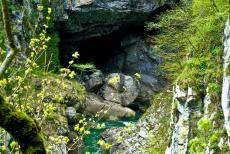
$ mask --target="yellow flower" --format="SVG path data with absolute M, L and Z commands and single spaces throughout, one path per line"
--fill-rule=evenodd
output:
M 25 71 L 25 74 L 27 74 L 31 72 L 32 70 L 33 69 L 29 68 Z
M 51 14 L 52 10 L 51 8 L 48 8 L 48 14 Z
M 42 5 L 38 5 L 37 7 L 38 11 L 42 11 L 44 8 Z
M 97 144 L 101 146 L 105 144 L 105 141 L 101 139 L 99 140 L 98 140 Z
M 79 124 L 75 125 L 74 129 L 75 131 L 79 131 Z
M 139 79 L 137 80 L 141 79 L 141 74 L 139 73 L 135 73 L 134 75 L 136 79 Z
M 48 20 L 52 19 L 50 17 L 46 17 L 47 21 Z
M 79 123 L 83 123 L 85 121 L 81 120 L 80 119 Z
M 115 76 L 110 79 L 109 78 L 108 84 L 109 82 L 109 85 L 115 86 L 116 84 L 120 82 L 120 77 L 121 76 L 117 75 Z
M 6 86 L 7 82 L 7 80 L 5 79 L 1 80 L 0 81 L 0 87 L 2 87 Z
M 78 52 L 76 51 L 73 55 L 72 53 L 72 57 L 77 58 L 80 56 Z
M 79 131 L 81 133 L 85 130 L 84 126 L 83 128 L 82 126 Z
M 118 143 L 120 143 L 124 140 L 123 139 L 120 135 L 117 140 Z
M 70 75 L 69 73 L 69 78 L 73 79 L 75 77 L 76 73 L 73 71 L 71 71 Z
M 107 150 L 111 148 L 113 146 L 110 144 L 106 143 L 105 146 L 106 151 Z
M 75 62 L 72 60 L 70 62 L 69 60 L 69 65 L 71 65 Z
M 43 26 L 46 28 L 48 28 L 48 25 L 44 24 Z

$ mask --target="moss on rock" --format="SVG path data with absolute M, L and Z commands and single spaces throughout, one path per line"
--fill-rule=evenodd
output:
M 143 150 L 149 152 L 147 153 L 152 153 L 157 154 L 164 153 L 167 147 L 167 146 L 171 140 L 170 134 L 171 130 L 170 125 L 170 114 L 172 98 L 172 93 L 168 91 L 167 91 L 157 94 L 154 99 L 153 104 L 142 117 L 141 120 L 142 122 L 143 120 L 148 121 L 151 130 L 153 130 L 148 133 L 150 134 L 148 139 L 149 141 L 147 146 L 146 144 Z

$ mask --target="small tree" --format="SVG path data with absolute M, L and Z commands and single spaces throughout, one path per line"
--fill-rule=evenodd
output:
M 42 154 L 46 154 L 46 151 L 45 146 L 43 140 L 43 136 L 41 132 L 41 130 L 36 121 L 31 118 L 22 112 L 14 111 L 8 103 L 4 100 L 3 95 L 2 97 L 0 93 L 0 127 L 4 128 L 6 131 L 10 133 L 13 137 L 19 144 L 21 148 L 22 153 L 25 154 L 37 153 Z M 10 50 L 2 63 L 0 67 L 0 77 L 2 77 L 4 73 L 10 65 L 15 58 L 18 52 L 18 50 L 15 44 L 14 39 L 12 33 L 8 8 L 7 0 L 2 0 L 1 3 L 2 12 L 3 18 L 4 28 L 10 49 Z

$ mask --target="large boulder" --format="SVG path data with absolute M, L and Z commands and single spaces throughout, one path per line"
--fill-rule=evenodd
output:
M 123 106 L 127 106 L 133 103 L 137 97 L 138 95 L 138 90 L 136 82 L 131 76 L 129 76 L 119 73 L 112 73 L 106 78 L 106 82 L 103 88 L 102 93 L 105 100 L 117 103 L 122 105 Z
M 85 113 L 88 114 L 94 114 L 94 115 L 100 112 L 100 113 L 104 114 L 102 116 L 107 119 L 114 120 L 121 118 L 128 117 L 136 116 L 135 115 L 135 111 L 129 108 L 121 106 L 120 104 L 112 103 L 114 102 L 105 101 L 100 97 L 94 94 L 90 93 L 89 93 L 86 98 L 86 106 Z

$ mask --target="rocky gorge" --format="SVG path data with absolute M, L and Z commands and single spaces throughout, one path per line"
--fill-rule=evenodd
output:
M 71 58 L 71 56 L 74 51 L 78 51 L 80 56 L 78 63 L 93 63 L 100 70 L 96 72 L 84 77 L 86 88 L 90 92 L 99 95 L 101 98 L 94 97 L 95 101 L 92 101 L 91 93 L 88 98 L 91 102 L 94 102 L 94 106 L 100 106 L 104 103 L 109 104 L 113 103 L 118 108 L 123 106 L 126 107 L 131 107 L 131 110 L 127 108 L 124 108 L 124 114 L 118 114 L 121 115 L 134 115 L 132 109 L 145 111 L 145 110 L 150 104 L 155 94 L 161 91 L 166 87 L 167 83 L 161 75 L 159 67 L 161 60 L 159 56 L 154 51 L 147 39 L 148 38 L 144 31 L 144 22 L 152 17 L 153 14 L 169 6 L 173 2 L 143 1 L 65 1 L 61 6 L 63 6 L 64 12 L 62 15 L 58 15 L 60 8 L 56 14 L 58 16 L 57 21 L 60 38 L 60 42 L 59 46 L 60 52 L 60 60 L 62 65 L 66 66 Z M 94 113 L 101 109 L 101 107 L 97 109 L 93 108 L 88 104 L 86 110 Z M 138 73 L 142 76 L 138 82 L 135 78 L 135 73 Z M 114 85 L 108 82 L 115 78 L 119 79 Z
M 79 51 L 80 57 L 78 63 L 94 63 L 96 68 L 100 70 L 85 76 L 83 79 L 87 91 L 91 92 L 86 97 L 86 113 L 95 114 L 103 109 L 109 110 L 104 116 L 114 120 L 118 118 L 135 116 L 136 112 L 145 112 L 150 105 L 155 95 L 165 89 L 167 85 L 167 80 L 163 77 L 159 66 L 162 62 L 161 58 L 156 53 L 148 40 L 148 33 L 144 30 L 145 23 L 148 19 L 152 19 L 153 15 L 164 10 L 174 3 L 173 1 L 133 1 L 126 0 L 122 1 L 65 1 L 64 5 L 64 12 L 63 16 L 58 15 L 59 25 L 58 25 L 60 40 L 59 48 L 60 52 L 60 60 L 64 66 L 68 65 L 71 56 L 74 51 Z M 139 132 L 142 136 L 140 139 L 138 134 L 133 136 L 137 146 L 133 146 L 132 151 L 128 150 L 132 144 L 128 144 L 124 147 L 131 153 L 140 147 L 139 143 L 144 144 L 144 140 L 147 140 L 147 129 L 148 122 L 140 122 L 136 127 L 142 127 Z M 111 153 L 124 153 L 126 152 L 116 151 L 112 150 Z M 138 79 L 136 74 L 140 74 Z M 120 132 L 119 129 L 115 132 Z M 114 132 L 110 135 L 113 136 Z
M 52 6 L 54 13 L 54 24 L 53 33 L 58 34 L 59 59 L 62 66 L 66 67 L 71 59 L 74 52 L 78 50 L 80 57 L 77 61 L 78 64 L 91 63 L 95 65 L 96 70 L 92 71 L 86 71 L 81 79 L 88 92 L 96 94 L 105 101 L 118 104 L 132 109 L 144 111 L 150 106 L 151 102 L 156 94 L 161 91 L 167 86 L 167 82 L 163 76 L 159 66 L 163 60 L 157 55 L 148 40 L 148 34 L 144 27 L 146 21 L 159 12 L 164 10 L 175 2 L 173 1 L 131 1 L 127 0 L 121 1 L 95 1 L 91 0 L 69 1 L 49 1 L 45 2 L 33 0 L 34 1 L 25 1 L 21 4 L 28 13 L 18 15 L 19 18 L 27 18 L 34 6 L 45 4 Z M 114 77 L 119 79 L 114 87 L 107 82 Z M 135 78 L 137 74 L 141 75 L 139 79 Z M 20 3 L 16 1 L 14 3 Z M 91 97 L 89 93 L 89 99 Z
M 47 30 L 53 41 L 49 45 L 47 57 L 56 64 L 50 64 L 56 74 L 38 74 L 31 77 L 30 91 L 34 98 L 47 84 L 49 88 L 44 95 L 44 101 L 56 103 L 56 125 L 50 124 L 43 126 L 45 136 L 54 135 L 67 136 L 69 140 L 65 143 L 59 142 L 51 151 L 58 154 L 74 153 L 88 153 L 84 147 L 89 147 L 83 139 L 78 140 L 78 135 L 85 131 L 78 126 L 83 125 L 83 129 L 89 124 L 94 130 L 93 134 L 98 135 L 96 139 L 102 140 L 109 148 L 97 151 L 101 153 L 122 154 L 152 154 L 177 154 L 196 153 L 201 149 L 207 154 L 211 154 L 221 150 L 226 152 L 229 145 L 229 94 L 228 49 L 229 21 L 227 22 L 225 32 L 224 69 L 222 73 L 221 53 L 216 51 L 223 50 L 219 42 L 220 38 L 214 39 L 210 36 L 210 42 L 200 45 L 201 40 L 193 37 L 192 33 L 198 35 L 200 39 L 206 38 L 199 32 L 186 28 L 198 24 L 205 25 L 204 34 L 217 33 L 214 29 L 206 30 L 205 27 L 211 27 L 209 23 L 218 20 L 206 20 L 199 23 L 190 18 L 194 16 L 182 1 L 182 7 L 186 9 L 177 10 L 171 14 L 167 10 L 180 8 L 179 0 L 52 0 L 15 0 L 10 3 L 20 8 L 12 8 L 15 27 L 15 38 L 21 51 L 18 60 L 26 59 L 29 47 L 28 39 L 33 33 L 31 23 L 38 25 L 46 17 L 39 12 L 38 18 L 34 18 L 33 12 L 38 6 L 52 9 L 52 22 Z M 60 79 L 59 66 L 69 68 L 77 73 L 76 77 L 70 80 Z M 111 125 L 101 132 L 94 128 L 96 124 L 100 124 L 101 119 Z M 169 18 L 163 21 L 163 26 L 155 25 L 163 13 L 169 13 Z M 163 34 L 161 50 L 165 50 L 164 55 L 155 49 L 160 45 L 154 42 Z M 80 56 L 70 65 L 73 54 L 77 52 Z M 59 91 L 61 99 L 52 98 L 55 90 Z M 150 22 L 154 24 L 151 32 L 146 25 Z M 166 56 L 170 57 L 169 67 L 164 65 L 168 60 Z M 135 119 L 135 122 L 128 123 L 125 119 Z M 98 121 L 89 121 L 96 117 L 100 117 Z M 90 140 L 88 136 L 83 133 L 82 137 Z M 170 79 L 171 71 L 176 78 Z M 164 37 L 165 33 L 170 33 L 169 37 Z M 166 26 L 170 31 L 163 31 Z M 206 51 L 211 49 L 211 56 Z M 138 116 L 141 114 L 140 120 L 136 121 Z M 191 5 L 189 0 L 184 3 Z M 167 68 L 177 68 L 172 71 Z M 223 89 L 219 91 L 221 83 Z M 205 134 L 204 140 L 201 133 Z M 203 45 L 208 48 L 202 49 Z M 205 54 L 199 52 L 204 50 Z M 210 8 L 216 5 L 211 4 Z M 113 126 L 113 123 L 120 126 Z M 175 45 L 173 41 L 179 44 Z M 8 138 L 7 145 L 10 142 Z M 218 96 L 222 95 L 222 99 Z
M 31 22 L 37 25 L 44 18 L 42 14 L 38 14 L 38 19 L 33 18 L 33 10 L 40 6 L 51 6 L 54 20 L 50 32 L 56 41 L 51 44 L 51 56 L 55 62 L 60 61 L 61 66 L 68 67 L 68 62 L 72 59 L 72 55 L 76 50 L 81 55 L 75 64 L 81 64 L 88 63 L 96 66 L 91 70 L 78 71 L 81 75 L 80 78 L 75 78 L 87 89 L 85 94 L 81 89 L 85 89 L 77 84 L 72 84 L 70 81 L 62 82 L 70 87 L 65 90 L 60 88 L 59 91 L 63 99 L 62 102 L 64 105 L 58 106 L 60 121 L 62 129 L 56 131 L 53 126 L 48 129 L 52 129 L 54 134 L 67 135 L 70 140 L 69 145 L 73 144 L 77 134 L 73 130 L 75 125 L 83 113 L 89 116 L 93 116 L 102 111 L 104 112 L 103 118 L 110 120 L 117 120 L 123 118 L 127 118 L 134 117 L 141 112 L 145 112 L 152 103 L 153 98 L 167 87 L 167 80 L 163 77 L 160 67 L 162 60 L 154 50 L 148 38 L 148 33 L 145 29 L 145 22 L 158 13 L 163 11 L 175 2 L 173 1 L 158 1 L 146 0 L 140 1 L 126 0 L 122 1 L 72 0 L 60 1 L 62 0 L 49 1 L 29 0 L 23 1 L 12 1 L 12 5 L 20 5 L 19 10 L 16 9 L 14 13 L 15 25 L 18 30 L 16 35 L 20 50 L 22 51 L 19 59 L 25 59 L 28 47 L 27 38 L 33 34 L 24 31 L 33 31 L 28 23 Z M 57 85 L 60 81 L 55 80 L 56 76 L 47 77 L 48 84 L 51 88 L 47 94 L 47 100 L 53 100 L 51 93 L 55 91 Z M 31 88 L 35 87 L 35 94 L 44 86 L 42 80 L 44 78 L 39 75 L 32 79 L 36 83 Z M 68 145 L 60 144 L 60 146 L 55 146 L 54 153 L 67 153 Z M 76 153 L 81 153 L 83 146 L 79 143 L 81 146 L 68 152 Z M 79 93 L 82 95 L 84 93 L 84 97 L 78 97 Z M 146 131 L 142 130 L 142 134 Z
M 148 40 L 148 35 L 144 29 L 145 22 L 155 14 L 170 6 L 174 2 L 146 1 L 81 1 L 79 2 L 74 1 L 64 3 L 65 11 L 65 16 L 63 16 L 59 26 L 60 42 L 59 46 L 62 65 L 67 65 L 74 51 L 78 51 L 80 55 L 78 63 L 94 63 L 96 68 L 100 70 L 85 76 L 83 80 L 87 90 L 90 92 L 86 98 L 86 113 L 95 114 L 103 109 L 108 110 L 104 117 L 114 120 L 118 118 L 135 116 L 136 112 L 145 112 L 150 105 L 155 95 L 165 89 L 167 82 L 163 76 L 159 66 L 162 61 L 160 57 L 155 52 Z M 142 126 L 140 133 L 144 138 L 140 139 L 138 134 L 132 136 L 137 138 L 132 141 L 144 145 L 144 140 L 147 140 L 147 125 L 140 122 L 138 127 Z M 130 153 L 134 151 L 142 145 L 138 145 L 133 147 Z M 111 153 L 124 153 L 124 151 L 116 151 L 112 150 Z M 130 145 L 129 143 L 126 147 L 129 152 Z M 111 137 L 116 133 L 111 130 Z M 118 128 L 115 132 L 121 132 Z M 138 79 L 136 74 L 140 74 Z M 117 141 L 116 137 L 113 141 Z

